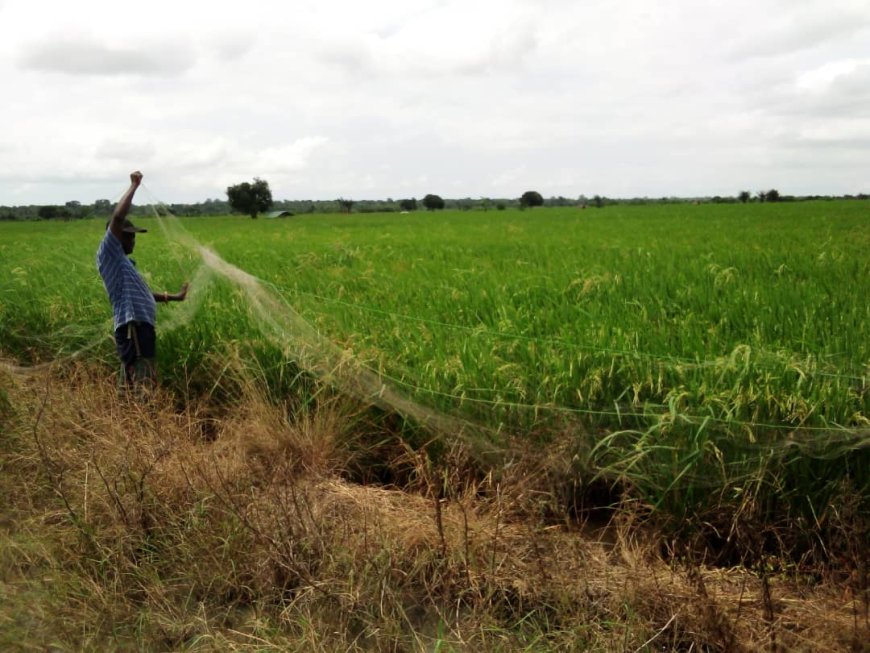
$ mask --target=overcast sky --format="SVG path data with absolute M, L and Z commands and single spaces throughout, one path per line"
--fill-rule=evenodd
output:
M 0 0 L 0 205 L 39 204 L 117 199 L 126 187 L 128 172 L 141 168 L 150 192 L 165 203 L 225 198 L 226 185 L 265 177 L 276 199 L 397 198 L 436 193 L 445 197 L 515 197 L 532 188 L 545 196 L 701 196 L 776 188 L 784 194 L 834 194 L 870 192 L 870 0 L 347 0 L 76 1 Z

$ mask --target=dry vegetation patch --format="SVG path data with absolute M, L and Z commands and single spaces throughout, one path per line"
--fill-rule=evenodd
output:
M 100 370 L 82 366 L 30 376 L 2 376 L 9 398 L 0 433 L 0 645 L 5 649 L 103 650 L 107 648 L 165 650 L 611 650 L 616 651 L 863 650 L 869 634 L 865 582 L 861 579 L 819 579 L 791 574 L 708 567 L 688 560 L 662 559 L 660 538 L 627 502 L 600 530 L 541 518 L 535 506 L 547 502 L 544 463 L 518 465 L 515 473 L 467 474 L 459 444 L 438 463 L 398 442 L 377 451 L 394 451 L 404 486 L 362 485 L 349 480 L 365 446 L 360 437 L 361 413 L 338 400 L 292 414 L 248 391 L 232 407 L 183 402 L 159 391 L 147 401 L 122 400 Z M 381 432 L 380 443 L 397 436 Z

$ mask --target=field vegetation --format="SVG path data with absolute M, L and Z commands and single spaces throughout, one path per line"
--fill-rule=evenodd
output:
M 5 358 L 2 447 L 7 551 L 0 568 L 8 592 L 34 592 L 46 612 L 32 626 L 88 648 L 107 640 L 164 642 L 164 648 L 289 647 L 292 640 L 333 649 L 601 649 L 738 650 L 740 646 L 846 649 L 867 633 L 867 572 L 870 362 L 870 233 L 864 202 L 807 202 L 775 204 L 667 205 L 398 214 L 299 216 L 286 220 L 145 218 L 134 257 L 156 291 L 192 280 L 189 302 L 161 309 L 158 326 L 162 411 L 130 414 L 113 394 L 110 310 L 92 259 L 103 228 L 99 221 L 0 224 L 0 340 Z M 51 613 L 45 574 L 57 577 L 80 622 L 110 619 L 71 634 Z M 811 588 L 816 601 L 786 610 L 775 595 L 799 596 Z M 26 613 L 11 611 L 14 636 L 33 635 Z M 759 591 L 751 608 L 742 600 L 748 584 Z M 810 635 L 821 621 L 838 626 Z

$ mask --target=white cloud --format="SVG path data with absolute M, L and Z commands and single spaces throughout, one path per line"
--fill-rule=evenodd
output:
M 125 162 L 129 160 L 149 161 L 154 156 L 156 151 L 153 143 L 139 139 L 127 139 L 110 137 L 105 139 L 97 145 L 94 151 L 95 158 L 101 160 L 116 160 Z
M 245 31 L 221 30 L 221 31 L 205 36 L 203 40 L 210 51 L 214 53 L 221 62 L 231 62 L 242 58 L 250 52 L 255 46 L 256 38 L 253 33 Z
M 740 57 L 767 57 L 782 56 L 818 47 L 832 41 L 843 41 L 867 29 L 870 4 L 865 0 L 838 0 L 832 3 L 814 1 L 770 3 L 771 13 L 747 12 L 744 28 L 732 44 L 733 53 Z M 759 8 L 765 7 L 760 3 Z
M 622 0 L 618 6 L 604 0 L 371 0 L 367 3 L 333 0 L 308 3 L 250 0 L 243 6 L 224 0 L 208 4 L 153 0 L 130 14 L 108 0 L 53 3 L 51 12 L 32 0 L 0 0 L 0 71 L 5 85 L 0 120 L 9 127 L 0 137 L 0 203 L 88 201 L 121 193 L 129 171 L 139 167 L 164 202 L 189 201 L 222 195 L 226 185 L 261 175 L 279 198 L 388 197 L 436 194 L 515 196 L 532 186 L 546 195 L 606 195 L 731 194 L 746 186 L 775 187 L 788 194 L 867 191 L 870 91 L 870 0 L 699 0 Z
M 87 37 L 72 38 L 54 36 L 43 42 L 27 44 L 22 49 L 18 63 L 23 69 L 72 75 L 137 75 L 150 76 L 181 75 L 195 64 L 193 54 L 185 46 L 174 43 L 156 43 L 136 47 L 124 46 L 109 46 Z
M 261 152 L 254 153 L 255 160 L 260 161 L 264 170 L 277 173 L 298 171 L 307 167 L 310 159 L 315 153 L 327 146 L 328 138 L 312 136 L 302 138 L 294 142 L 267 148 Z
M 860 67 L 870 65 L 870 59 L 859 60 L 851 59 L 829 62 L 815 68 L 800 75 L 796 81 L 797 89 L 813 92 L 825 92 L 837 79 L 851 75 Z
M 363 72 L 374 75 L 425 75 L 430 76 L 475 75 L 480 76 L 497 72 L 516 72 L 537 45 L 535 14 L 511 4 L 482 1 L 470 3 L 442 3 L 410 14 L 402 25 L 391 23 L 386 28 L 367 31 L 350 26 L 327 34 L 321 47 L 322 56 L 325 61 L 343 66 L 353 73 Z
M 260 148 L 252 144 L 226 138 L 210 139 L 201 135 L 186 142 L 164 142 L 157 147 L 153 157 L 148 163 L 149 179 L 156 180 L 148 186 L 155 189 L 163 187 L 173 179 L 181 179 L 196 193 L 186 199 L 193 202 L 200 198 L 222 195 L 227 186 L 257 177 L 267 179 L 276 195 L 288 192 L 298 178 L 304 176 L 312 165 L 312 161 L 328 143 L 326 138 L 314 136 L 308 136 L 292 141 Z M 137 167 L 131 163 L 131 169 Z

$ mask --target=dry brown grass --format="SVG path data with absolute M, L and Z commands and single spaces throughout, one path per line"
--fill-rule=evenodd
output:
M 662 560 L 660 539 L 626 502 L 605 527 L 595 529 L 551 520 L 555 480 L 568 473 L 557 445 L 537 457 L 529 450 L 508 469 L 473 474 L 466 450 L 455 444 L 436 465 L 421 451 L 409 450 L 390 433 L 381 433 L 378 453 L 391 452 L 403 487 L 353 484 L 348 473 L 368 455 L 361 413 L 337 399 L 295 416 L 262 400 L 252 387 L 230 408 L 188 403 L 159 392 L 145 403 L 119 400 L 111 382 L 92 368 L 82 366 L 30 376 L 1 376 L 13 409 L 0 412 L 0 648 L 7 650 L 381 650 L 832 651 L 865 650 L 869 638 L 866 589 L 861 578 L 822 580 Z

